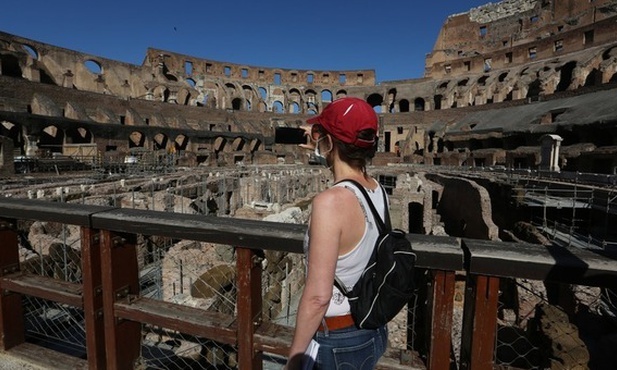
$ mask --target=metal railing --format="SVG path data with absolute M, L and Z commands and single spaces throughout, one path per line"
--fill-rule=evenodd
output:
M 92 369 L 171 368 L 262 369 L 281 368 L 292 338 L 297 294 L 304 273 L 301 253 L 305 226 L 301 225 L 90 205 L 7 198 L 0 199 L 0 347 L 9 356 L 36 349 L 38 361 L 57 364 L 68 363 Z M 378 368 L 385 369 L 450 369 L 453 363 L 461 369 L 492 369 L 499 365 L 532 368 L 544 364 L 538 357 L 542 347 L 521 331 L 539 303 L 551 301 L 536 285 L 554 282 L 615 289 L 617 278 L 617 263 L 604 255 L 576 249 L 408 234 L 417 254 L 418 297 L 390 325 L 390 345 Z M 532 306 L 507 302 L 503 283 L 507 281 L 539 298 Z M 64 236 L 65 244 L 41 236 L 35 244 L 23 234 L 42 227 Z M 25 256 L 23 250 L 30 250 L 36 257 Z

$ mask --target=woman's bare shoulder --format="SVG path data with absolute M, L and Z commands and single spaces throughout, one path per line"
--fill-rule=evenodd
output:
M 355 195 L 351 190 L 344 187 L 339 186 L 335 186 L 325 190 L 319 194 L 314 198 L 314 203 L 339 204 L 349 202 L 355 200 Z

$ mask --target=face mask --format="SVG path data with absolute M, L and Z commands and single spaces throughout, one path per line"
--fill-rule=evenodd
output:
M 321 153 L 320 148 L 320 142 L 328 136 L 322 136 L 316 141 L 315 145 L 314 156 L 318 163 L 323 166 L 328 167 L 327 161 L 325 156 Z

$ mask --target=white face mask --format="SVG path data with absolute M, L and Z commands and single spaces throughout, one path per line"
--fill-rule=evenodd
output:
M 322 154 L 320 150 L 320 142 L 328 136 L 326 135 L 325 135 L 321 137 L 316 141 L 315 146 L 314 155 L 319 164 L 325 166 L 325 167 L 329 167 L 327 163 L 327 160 L 325 156 L 326 155 L 331 151 L 331 149 L 327 151 L 328 152 Z

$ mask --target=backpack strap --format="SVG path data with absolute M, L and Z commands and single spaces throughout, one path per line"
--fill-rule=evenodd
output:
M 346 179 L 336 183 L 348 182 L 355 186 L 363 195 L 365 199 L 368 204 L 378 228 L 379 234 L 381 235 L 392 230 L 388 204 L 385 190 L 382 185 L 378 183 L 381 188 L 384 201 L 385 214 L 384 212 L 385 224 L 375 207 L 372 201 L 365 188 L 361 184 L 354 180 L 350 179 Z M 350 293 L 339 278 L 335 274 L 334 280 L 334 284 L 339 290 L 342 294 L 348 297 Z
M 378 183 L 381 188 L 384 201 L 384 206 L 385 210 L 384 215 L 384 219 L 381 218 L 372 201 L 365 188 L 361 184 L 356 181 L 352 179 L 346 179 L 339 182 L 348 182 L 354 185 L 363 195 L 368 204 L 370 209 L 377 224 L 380 234 L 391 231 L 392 229 L 388 206 L 387 202 L 386 192 L 382 185 Z

